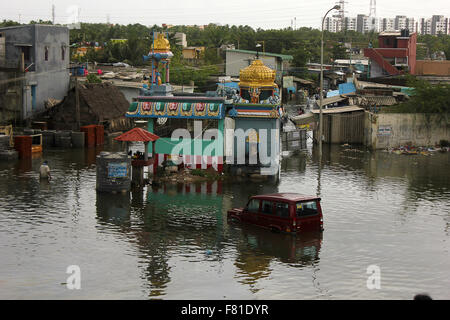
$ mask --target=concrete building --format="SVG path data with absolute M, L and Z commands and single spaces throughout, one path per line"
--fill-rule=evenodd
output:
M 225 72 L 227 76 L 235 77 L 239 77 L 240 70 L 248 67 L 255 58 L 257 53 L 256 51 L 242 50 L 236 49 L 234 50 L 226 50 L 226 55 Z M 266 53 L 259 53 L 260 59 L 264 64 L 266 66 L 276 71 L 276 82 L 280 84 L 282 79 L 282 75 L 287 75 L 287 70 L 288 72 L 290 66 L 290 62 L 293 60 L 293 56 L 289 55 L 278 54 L 270 53 L 264 52 Z
M 355 17 L 345 17 L 345 27 L 344 25 L 345 30 L 352 31 L 356 31 L 357 29 L 357 18 Z
M 174 37 L 176 40 L 177 44 L 183 47 L 184 48 L 188 47 L 187 46 L 186 34 L 181 32 L 176 32 L 178 33 L 175 33 Z
M 407 27 L 407 17 L 405 16 L 396 16 L 395 19 L 395 23 L 394 30 L 399 30 L 406 29 Z
M 431 18 L 427 19 L 425 18 L 421 18 L 420 21 L 420 26 L 418 32 L 422 35 L 432 34 L 431 33 L 431 29 L 432 31 L 431 24 Z
M 415 27 L 415 22 L 414 18 L 409 18 L 405 16 L 399 16 L 399 15 L 395 17 L 394 22 L 394 29 L 392 30 L 385 30 L 388 31 L 399 30 L 408 29 L 411 33 L 416 32 Z
M 415 74 L 416 59 L 416 51 L 417 35 L 416 33 L 410 34 L 408 30 L 401 31 L 395 31 L 381 32 L 379 35 L 379 48 L 368 48 L 364 49 L 364 55 L 370 59 L 370 77 L 379 77 L 402 74 L 406 72 L 413 74 Z
M 395 18 L 380 18 L 379 29 L 380 32 L 387 31 L 395 31 Z
M 422 35 L 437 35 L 441 33 L 442 34 L 450 34 L 450 23 L 449 18 L 447 18 L 441 15 L 434 15 L 430 18 L 421 18 L 420 20 L 420 24 L 418 32 Z
M 360 32 L 361 33 L 366 33 L 372 31 L 377 32 L 378 30 L 378 20 L 374 17 L 370 17 L 366 15 L 362 14 L 358 14 L 356 20 L 357 18 L 357 26 L 356 31 Z
M 67 94 L 69 87 L 69 29 L 65 26 L 37 25 L 29 25 L 0 28 L 0 114 L 8 111 L 9 116 L 3 116 L 0 120 L 7 121 L 28 119 L 34 114 L 44 110 L 48 99 L 62 100 Z M 8 97 L 12 91 L 9 87 L 13 82 L 15 90 L 15 98 Z M 15 80 L 11 82 L 5 82 L 1 80 L 11 79 L 13 74 Z
M 377 32 L 402 30 L 407 29 L 412 33 L 416 32 L 422 35 L 428 34 L 432 35 L 445 34 L 450 34 L 450 19 L 441 15 L 434 15 L 430 18 L 422 18 L 418 20 L 414 18 L 403 15 L 398 15 L 394 18 L 382 18 L 378 19 L 364 14 L 359 14 L 356 18 L 346 17 L 344 19 L 344 24 L 339 16 L 326 17 L 324 24 L 324 30 L 331 32 L 339 32 L 343 30 L 353 30 L 362 33 L 366 33 L 372 31 Z
M 433 15 L 431 19 L 431 33 L 432 35 L 445 34 L 449 34 L 449 19 L 441 15 Z
M 342 26 L 341 19 L 334 17 L 327 17 L 324 22 L 324 30 L 326 30 L 334 33 L 342 31 Z
M 203 46 L 199 47 L 187 47 L 183 48 L 182 53 L 183 59 L 194 61 L 198 60 L 201 58 L 205 51 L 205 47 Z
M 415 75 L 422 76 L 426 76 L 445 77 L 450 78 L 450 60 L 417 60 L 416 66 Z M 444 79 L 440 79 L 449 81 L 450 79 Z

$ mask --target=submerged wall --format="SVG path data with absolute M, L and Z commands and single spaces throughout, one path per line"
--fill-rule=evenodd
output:
M 401 113 L 397 114 L 393 113 L 384 113 L 374 114 L 366 111 L 365 118 L 365 132 L 364 141 L 365 145 L 373 149 L 396 148 L 404 145 L 421 146 L 431 146 L 439 144 L 440 140 L 450 140 L 450 114 L 435 114 Z

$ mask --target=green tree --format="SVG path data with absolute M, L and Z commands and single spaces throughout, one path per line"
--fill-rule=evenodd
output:
M 418 113 L 437 113 L 445 115 L 450 113 L 450 84 L 441 83 L 437 84 L 433 84 L 428 81 L 417 78 L 409 74 L 407 84 L 414 89 L 413 94 L 409 101 L 390 108 L 386 108 L 386 112 Z
M 305 77 L 307 73 L 307 64 L 311 58 L 311 54 L 309 50 L 308 51 L 304 45 L 301 45 L 296 48 L 285 52 L 286 54 L 290 54 L 293 56 L 292 69 L 292 73 L 300 77 Z
M 5 27 L 18 26 L 22 24 L 19 23 L 11 20 L 7 20 L 5 19 L 1 22 L 0 23 L 0 27 Z
M 331 50 L 331 56 L 334 62 L 337 59 L 345 59 L 349 56 L 347 56 L 346 48 L 341 44 L 343 43 L 338 43 L 334 45 L 333 46 Z

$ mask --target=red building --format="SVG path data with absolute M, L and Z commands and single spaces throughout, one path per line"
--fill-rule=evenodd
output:
M 364 55 L 370 59 L 370 78 L 402 74 L 407 72 L 414 75 L 416 64 L 416 52 L 417 34 L 415 33 L 409 34 L 409 30 L 404 30 L 400 31 L 391 31 L 381 32 L 379 35 L 379 48 L 368 48 L 364 49 Z

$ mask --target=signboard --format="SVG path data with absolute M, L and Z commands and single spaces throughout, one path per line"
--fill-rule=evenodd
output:
M 392 133 L 392 127 L 390 126 L 379 126 L 377 135 L 380 136 L 390 136 Z
M 294 77 L 292 76 L 284 76 L 283 79 L 283 88 L 287 88 L 294 87 Z
M 126 178 L 128 175 L 127 163 L 125 162 L 123 163 L 109 163 L 108 166 L 108 178 Z

